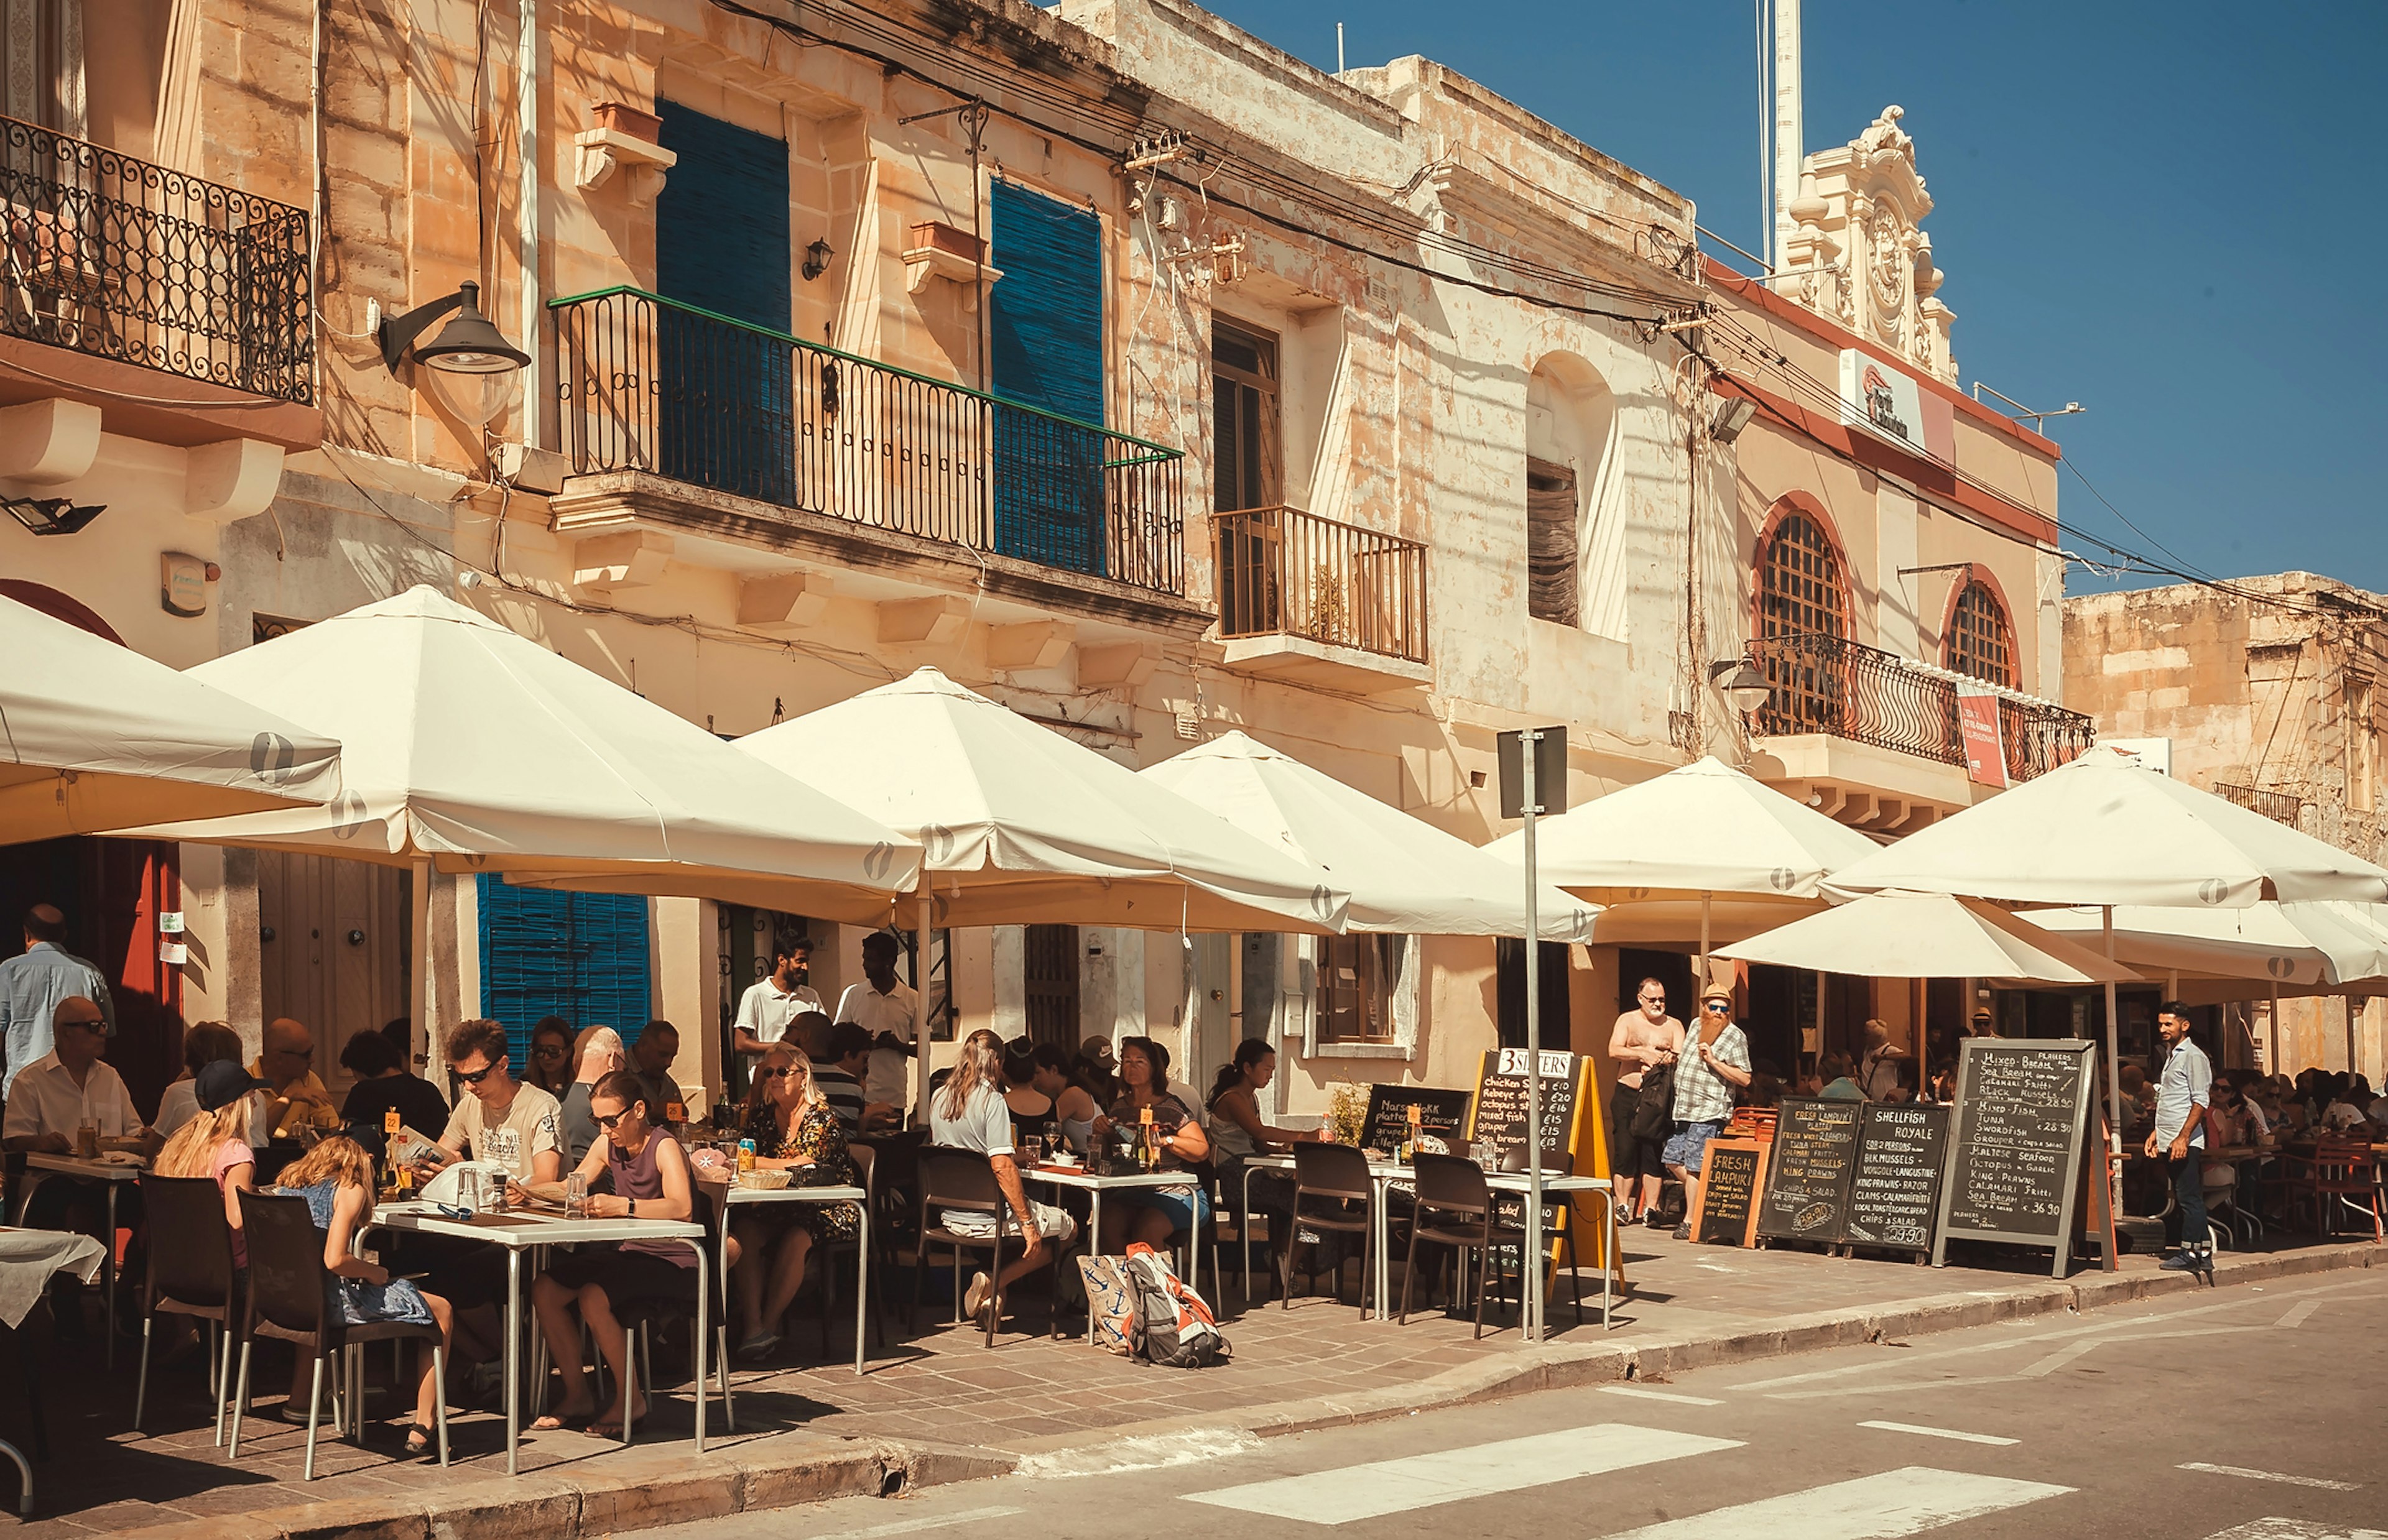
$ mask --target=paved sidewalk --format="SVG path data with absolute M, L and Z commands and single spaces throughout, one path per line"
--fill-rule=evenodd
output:
M 715 1515 L 998 1473 L 1027 1458 L 1046 1464 L 1109 1441 L 1207 1426 L 1277 1433 L 1576 1383 L 1665 1377 L 1694 1366 L 1906 1337 L 1987 1321 L 2110 1305 L 2195 1285 L 2132 1256 L 2122 1272 L 2050 1280 L 2045 1252 L 1983 1267 L 1937 1269 L 1802 1253 L 1697 1247 L 1636 1232 L 1627 1242 L 1634 1294 L 1604 1334 L 1594 1294 L 1581 1327 L 1558 1305 L 1550 1345 L 1525 1351 L 1505 1314 L 1475 1343 L 1467 1321 L 1428 1311 L 1404 1326 L 1361 1320 L 1353 1306 L 1316 1296 L 1232 1314 L 1225 1324 L 1236 1360 L 1200 1373 L 1157 1370 L 1043 1335 L 1043 1301 L 1032 1299 L 991 1351 L 976 1332 L 935 1327 L 897 1338 L 860 1380 L 844 1366 L 741 1369 L 736 1390 L 739 1433 L 722 1435 L 717 1404 L 707 1455 L 693 1454 L 685 1389 L 666 1396 L 633 1450 L 572 1432 L 528 1435 L 520 1478 L 505 1477 L 499 1420 L 485 1413 L 453 1418 L 455 1468 L 398 1459 L 396 1429 L 375 1426 L 368 1449 L 322 1443 L 315 1483 L 299 1482 L 302 1430 L 253 1419 L 237 1466 L 213 1445 L 197 1360 L 158 1374 L 151 1394 L 152 1437 L 129 1434 L 131 1376 L 78 1375 L 55 1356 L 47 1376 L 52 1458 L 39 1469 L 40 1515 L 19 1531 L 32 1539 L 136 1532 L 146 1540 L 310 1540 L 337 1534 L 439 1540 L 517 1532 L 591 1536 Z M 2356 1243 L 2224 1258 L 2218 1269 L 2224 1285 L 2308 1270 L 2388 1264 L 2388 1250 Z M 23 1437 L 19 1407 L 0 1402 L 0 1436 Z M 816 1345 L 808 1328 L 792 1339 L 807 1354 Z

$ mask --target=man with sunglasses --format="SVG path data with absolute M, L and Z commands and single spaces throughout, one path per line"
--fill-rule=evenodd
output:
M 113 1029 L 100 1004 L 86 997 L 68 994 L 51 1011 L 52 1048 L 20 1070 L 8 1099 L 0 1135 L 8 1153 L 75 1154 L 76 1137 L 86 1121 L 95 1127 L 102 1150 L 131 1150 L 154 1157 L 163 1142 L 141 1122 L 121 1077 L 101 1056 Z M 24 1202 L 21 1222 L 26 1228 L 73 1231 L 110 1243 L 108 1189 L 95 1180 L 29 1171 L 26 1179 L 36 1183 Z M 61 1337 L 80 1341 L 85 1333 L 78 1286 L 63 1276 L 53 1283 L 54 1318 Z M 113 1222 L 139 1231 L 142 1213 L 137 1191 L 120 1192 Z
M 517 1182 L 554 1182 L 561 1172 L 560 1104 L 550 1092 L 516 1080 L 510 1074 L 507 1039 L 503 1027 L 492 1019 L 464 1020 L 450 1033 L 446 1044 L 451 1077 L 459 1092 L 437 1154 L 428 1162 L 434 1169 L 467 1157 L 501 1164 Z
M 1711 982 L 1702 989 L 1699 1016 L 1691 1029 L 1675 1066 L 1673 1112 L 1677 1129 L 1663 1149 L 1663 1164 L 1684 1185 L 1686 1214 L 1672 1232 L 1674 1239 L 1688 1240 L 1698 1204 L 1698 1180 L 1704 1166 L 1705 1145 L 1720 1134 L 1733 1109 L 1734 1092 L 1747 1087 L 1751 1079 L 1751 1063 L 1746 1037 L 1733 1019 L 1733 993 L 1728 986 Z

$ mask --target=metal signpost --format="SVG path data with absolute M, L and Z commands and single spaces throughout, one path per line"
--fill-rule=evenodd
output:
M 1521 817 L 1525 892 L 1526 1141 L 1528 1192 L 1522 1228 L 1531 1238 L 1531 1265 L 1525 1265 L 1521 1335 L 1529 1344 L 1543 1340 L 1543 1174 L 1541 1128 L 1539 990 L 1540 953 L 1536 818 L 1544 812 L 1556 814 L 1566 811 L 1565 728 L 1546 727 L 1498 734 L 1497 750 L 1504 817 Z

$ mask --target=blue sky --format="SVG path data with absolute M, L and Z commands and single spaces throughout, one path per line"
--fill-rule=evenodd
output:
M 1805 7 L 1807 150 L 1848 142 L 1888 103 L 1900 104 L 1937 209 L 1928 220 L 1963 386 L 1977 380 L 2037 409 L 2078 399 L 2089 410 L 2051 423 L 2076 468 L 2145 535 L 2133 533 L 2069 473 L 2059 493 L 2065 524 L 2218 577 L 2304 568 L 2388 592 L 2388 501 L 2360 447 L 2377 439 L 2388 305 L 2366 270 L 2388 247 L 2388 142 L 2378 109 L 2388 59 L 2388 5 L 2364 2 L 2270 7 L 2143 0 L 1949 0 L 1895 7 L 1809 0 Z M 1696 200 L 1706 228 L 1755 251 L 1759 229 L 1753 14 L 1747 0 L 1427 2 L 1423 0 L 1211 0 L 1214 10 L 1277 45 L 1331 70 L 1340 15 L 1353 67 L 1419 53 L 1452 66 Z M 2146 575 L 2111 579 L 2073 567 L 2072 591 L 2172 581 Z

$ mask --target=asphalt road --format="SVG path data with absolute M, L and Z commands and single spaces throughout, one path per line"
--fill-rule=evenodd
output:
M 1700 1371 L 1670 1382 L 1557 1392 L 1265 1442 L 1230 1432 L 1078 1448 L 1029 1474 L 644 1533 L 685 1540 L 875 1540 L 950 1534 L 958 1540 L 1116 1540 L 1132 1535 L 1272 1537 L 1632 1536 L 1632 1540 L 1846 1540 L 1908 1535 L 1961 1540 L 2082 1535 L 2106 1540 L 2388 1540 L 2388 1277 L 2374 1272 L 2178 1295 L 2139 1306 Z

